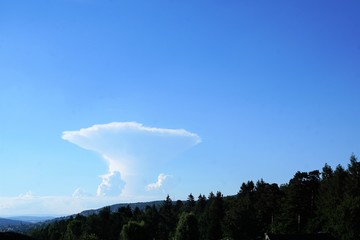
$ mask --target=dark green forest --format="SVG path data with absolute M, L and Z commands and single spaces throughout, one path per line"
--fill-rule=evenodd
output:
M 238 193 L 233 196 L 224 196 L 220 191 L 206 195 L 201 194 L 196 198 L 190 193 L 186 201 L 172 201 L 169 195 L 159 206 L 148 206 L 142 210 L 138 208 L 122 207 L 114 212 L 110 211 L 110 207 L 104 207 L 99 213 L 88 216 L 78 215 L 35 228 L 31 231 L 31 236 L 40 240 L 83 240 L 87 239 L 118 240 L 162 240 L 175 239 L 202 240 L 237 239 L 242 240 L 263 239 L 264 233 L 314 233 L 323 232 L 330 233 L 340 240 L 360 240 L 360 164 L 355 155 L 351 155 L 347 168 L 339 165 L 334 169 L 327 164 L 321 169 L 308 172 L 296 172 L 287 184 L 279 185 L 275 183 L 268 183 L 261 179 L 256 182 L 250 181 L 241 184 Z

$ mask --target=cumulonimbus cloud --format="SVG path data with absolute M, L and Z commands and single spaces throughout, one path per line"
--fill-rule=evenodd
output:
M 165 174 L 161 175 L 162 167 L 166 160 L 170 160 L 182 152 L 201 142 L 200 138 L 197 134 L 181 129 L 172 129 L 148 127 L 136 122 L 114 122 L 106 124 L 99 124 L 86 128 L 75 131 L 64 131 L 62 135 L 63 139 L 77 145 L 82 148 L 93 151 L 101 155 L 108 165 L 108 173 L 102 175 L 102 181 L 97 189 L 97 196 L 112 195 L 119 195 L 128 196 L 136 194 L 142 194 L 148 190 L 159 188 L 167 178 Z M 157 175 L 161 178 L 159 183 L 159 177 L 155 185 L 149 185 L 150 179 L 156 179 Z

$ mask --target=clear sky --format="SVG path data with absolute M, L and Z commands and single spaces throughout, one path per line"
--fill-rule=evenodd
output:
M 326 162 L 334 167 L 338 164 L 346 165 L 351 154 L 360 155 L 360 1 L 306 0 L 259 0 L 74 0 L 0 0 L 0 7 L 0 203 L 0 216 L 21 215 L 58 215 L 69 214 L 114 203 L 165 199 L 168 193 L 173 200 L 185 199 L 190 192 L 196 196 L 219 190 L 225 195 L 236 194 L 243 181 L 263 179 L 267 182 L 286 183 L 296 171 L 308 171 L 322 168 Z

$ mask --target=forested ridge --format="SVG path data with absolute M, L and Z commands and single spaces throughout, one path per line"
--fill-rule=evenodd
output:
M 97 239 L 110 240 L 150 240 L 154 239 L 161 240 L 175 239 L 204 240 L 235 239 L 243 240 L 262 239 L 265 233 L 311 233 L 326 232 L 331 234 L 340 240 L 351 240 L 360 239 L 360 164 L 355 155 L 351 155 L 350 160 L 346 168 L 340 165 L 333 168 L 327 164 L 321 169 L 308 172 L 297 172 L 287 184 L 279 185 L 275 183 L 268 183 L 262 180 L 256 182 L 250 181 L 241 184 L 239 191 L 235 196 L 225 196 L 219 191 L 215 193 L 211 192 L 208 196 L 201 194 L 196 198 L 190 193 L 186 201 L 174 201 L 168 196 L 160 206 L 147 206 L 143 211 L 138 208 L 122 207 L 112 213 L 109 207 L 104 207 L 99 213 L 88 216 L 78 215 L 42 226 L 32 230 L 31 236 L 40 240 L 56 239 L 73 240 Z

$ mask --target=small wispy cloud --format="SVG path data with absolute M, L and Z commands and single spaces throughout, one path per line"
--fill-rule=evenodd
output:
M 77 190 L 76 188 L 72 195 L 72 197 L 77 198 L 91 197 L 92 195 L 81 188 L 77 188 Z
M 32 191 L 29 191 L 24 194 L 20 194 L 19 196 L 19 199 L 25 199 L 23 200 L 30 199 L 34 199 L 34 195 Z
M 165 181 L 170 175 L 166 175 L 162 173 L 158 176 L 156 183 L 155 181 L 155 183 L 151 183 L 146 186 L 146 189 L 147 191 L 156 190 L 160 189 L 163 185 Z
M 102 180 L 97 189 L 97 196 L 118 196 L 120 195 L 124 197 L 137 196 L 144 194 L 150 190 L 159 188 L 167 178 L 167 175 L 159 175 L 166 160 L 170 160 L 179 155 L 179 154 L 201 142 L 201 138 L 196 134 L 182 129 L 172 129 L 148 127 L 136 122 L 113 122 L 106 124 L 98 124 L 75 131 L 64 131 L 61 137 L 65 140 L 75 144 L 82 148 L 98 153 L 104 159 L 108 166 L 108 173 L 101 175 Z M 147 184 L 158 175 L 158 181 L 152 185 Z

